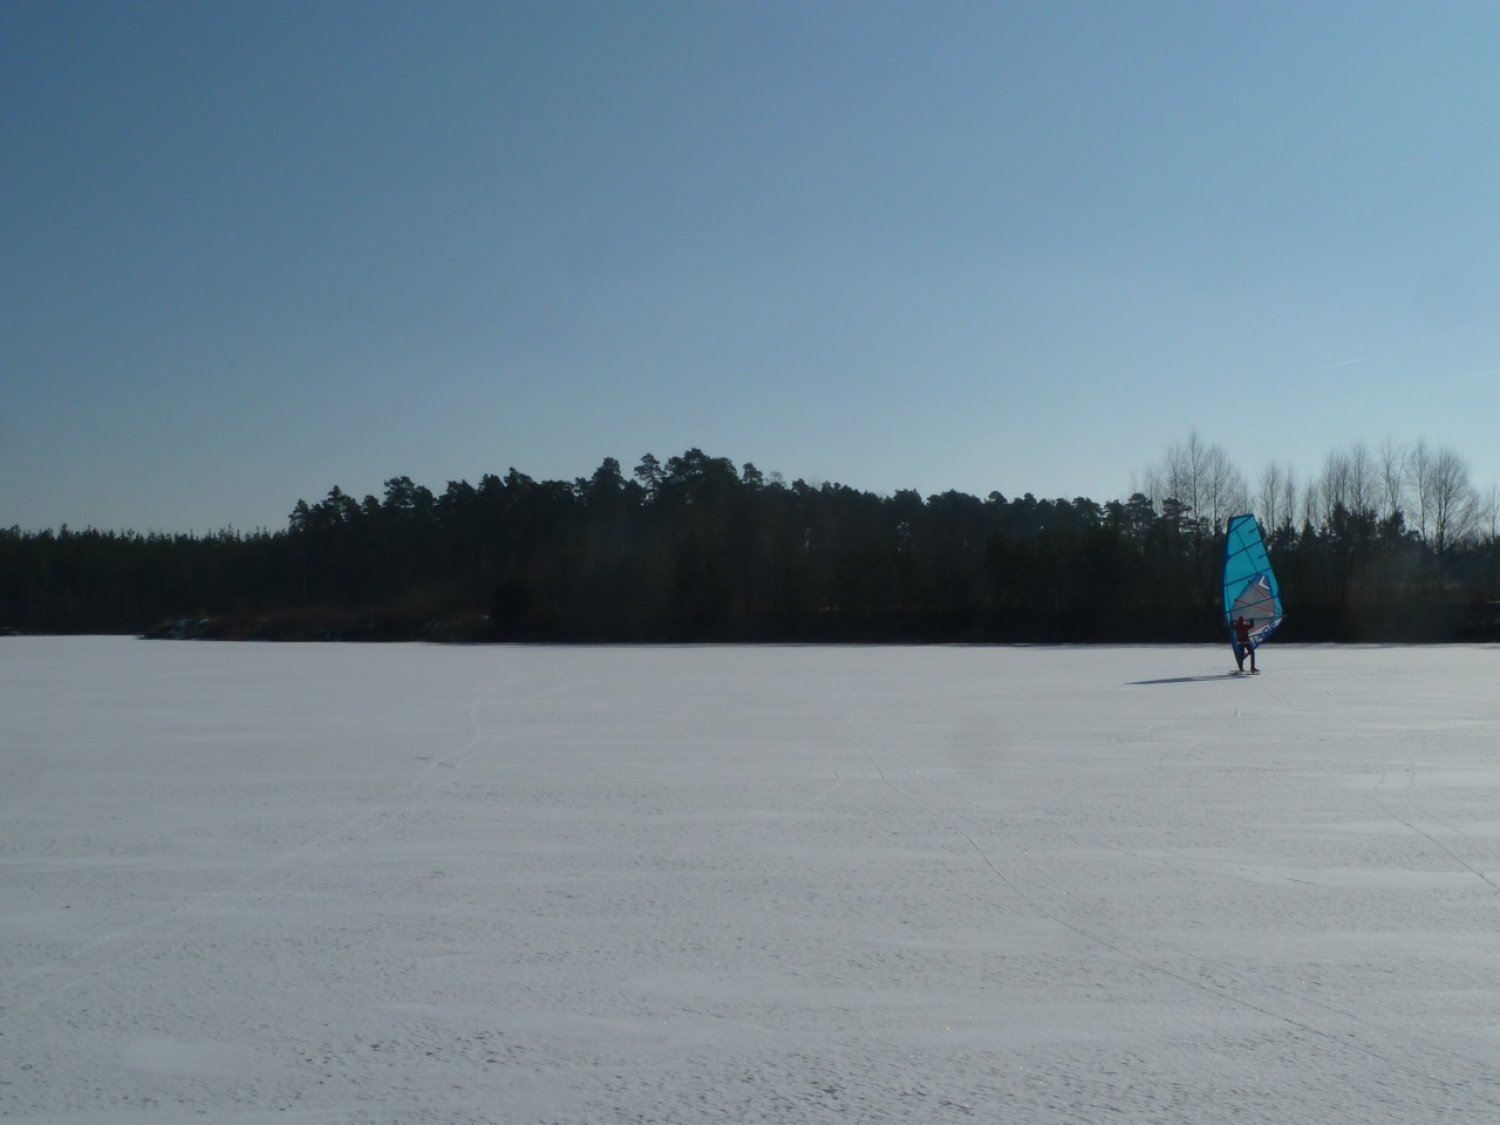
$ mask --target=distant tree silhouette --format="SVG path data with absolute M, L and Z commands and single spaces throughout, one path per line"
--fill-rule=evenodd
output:
M 448 484 L 438 495 L 404 475 L 387 479 L 382 495 L 356 499 L 335 486 L 317 502 L 296 501 L 284 530 L 186 536 L 88 530 L 0 531 L 0 629 L 30 632 L 148 632 L 154 635 L 584 641 L 1208 641 L 1220 639 L 1217 580 L 1224 521 L 1250 504 L 1243 481 L 1221 450 L 1193 434 L 1147 475 L 1147 490 L 1101 504 L 1094 501 L 899 491 L 886 497 L 832 482 L 814 486 L 692 448 L 664 462 L 646 453 L 628 476 L 614 457 L 573 481 L 538 481 L 517 470 Z M 1290 469 L 1269 466 L 1259 479 L 1257 502 L 1290 613 L 1283 635 L 1292 640 L 1500 640 L 1500 501 L 1471 487 L 1466 463 L 1450 450 L 1388 444 L 1375 458 L 1358 446 L 1332 454 L 1301 496 Z

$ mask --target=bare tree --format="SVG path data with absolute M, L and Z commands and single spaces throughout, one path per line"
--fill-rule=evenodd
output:
M 1138 482 L 1132 473 L 1131 489 L 1132 495 L 1137 493 L 1146 497 L 1151 503 L 1153 510 L 1159 513 L 1161 502 L 1168 498 L 1162 470 L 1159 465 L 1152 465 L 1147 468 Z
M 1430 542 L 1432 537 L 1432 524 L 1435 505 L 1433 464 L 1434 456 L 1424 439 L 1420 439 L 1409 451 L 1406 460 L 1406 475 L 1410 498 L 1413 505 L 1408 521 L 1423 539 Z
M 1231 516 L 1245 511 L 1249 504 L 1247 487 L 1242 476 L 1221 446 L 1204 444 L 1195 429 L 1184 443 L 1170 447 L 1160 476 L 1168 498 L 1179 500 L 1194 521 L 1205 521 L 1210 532 L 1218 531 Z
M 1180 501 L 1189 516 L 1197 516 L 1206 450 L 1196 430 L 1192 430 L 1186 442 L 1169 446 L 1164 463 L 1159 473 L 1160 484 L 1165 493 L 1162 499 L 1172 499 Z
M 1316 487 L 1318 493 L 1320 522 L 1327 522 L 1339 506 L 1349 511 L 1350 467 L 1348 456 L 1340 451 L 1332 451 L 1326 457 L 1321 475 L 1318 479 Z
M 1435 550 L 1440 557 L 1449 546 L 1466 538 L 1471 534 L 1476 521 L 1477 509 L 1475 492 L 1470 480 L 1469 468 L 1466 460 L 1450 448 L 1442 447 L 1434 456 L 1431 463 L 1431 481 L 1433 544 Z
M 1256 504 L 1266 529 L 1273 532 L 1290 526 L 1295 522 L 1296 510 L 1295 506 L 1296 494 L 1294 472 L 1291 466 L 1271 461 L 1262 470 Z
M 1347 480 L 1348 501 L 1345 506 L 1356 515 L 1373 517 L 1377 514 L 1379 490 L 1379 473 L 1376 462 L 1363 442 L 1356 442 L 1349 450 L 1347 456 L 1348 475 Z
M 1378 465 L 1382 504 L 1381 516 L 1388 521 L 1404 512 L 1407 489 L 1407 475 L 1409 455 L 1406 449 L 1398 445 L 1388 436 L 1383 443 L 1379 453 Z
M 1220 446 L 1210 446 L 1203 500 L 1211 528 L 1215 531 L 1221 530 L 1232 516 L 1245 513 L 1250 508 L 1249 493 L 1243 476 Z
M 1475 533 L 1481 537 L 1485 543 L 1492 547 L 1500 540 L 1500 488 L 1492 484 L 1489 488 L 1477 497 L 1475 509 Z
M 1285 471 L 1283 483 L 1282 506 L 1286 528 L 1291 529 L 1295 523 L 1296 503 L 1298 496 L 1295 472 L 1289 463 Z
M 1329 520 L 1340 505 L 1348 514 L 1373 517 L 1377 514 L 1380 490 L 1380 475 L 1375 460 L 1363 443 L 1356 443 L 1346 451 L 1340 450 L 1331 452 L 1325 460 L 1323 471 L 1317 483 L 1319 507 L 1319 515 L 1323 521 Z
M 1262 470 L 1259 483 L 1259 489 L 1256 500 L 1256 509 L 1265 527 L 1269 530 L 1273 530 L 1278 526 L 1281 513 L 1280 504 L 1282 488 L 1282 466 L 1278 463 L 1273 461 L 1267 463 Z
M 1302 490 L 1301 499 L 1301 521 L 1304 526 L 1320 527 L 1323 522 L 1322 491 L 1315 482 L 1310 484 Z

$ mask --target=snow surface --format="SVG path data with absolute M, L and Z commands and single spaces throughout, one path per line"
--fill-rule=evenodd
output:
M 1265 647 L 1260 677 L 1232 677 L 1226 648 L 474 647 L 211 644 L 102 639 L 0 638 L 0 1117 L 47 1123 L 214 1122 L 1431 1122 L 1500 1120 L 1500 656 L 1497 647 Z

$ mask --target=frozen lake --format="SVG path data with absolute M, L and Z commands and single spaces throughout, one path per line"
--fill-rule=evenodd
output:
M 89 638 L 0 638 L 0 1116 L 24 1122 L 491 1122 L 515 1125 L 735 1122 L 1496 1122 L 1500 1104 L 1500 647 L 1266 647 L 1259 678 L 1226 677 L 1226 648 L 478 647 L 208 644 Z

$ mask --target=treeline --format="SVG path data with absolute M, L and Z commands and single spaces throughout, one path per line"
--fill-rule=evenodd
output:
M 790 483 L 695 449 L 661 463 L 647 454 L 629 475 L 610 457 L 587 479 L 539 482 L 517 471 L 449 485 L 438 495 L 402 476 L 387 482 L 383 496 L 357 500 L 336 487 L 316 503 L 297 502 L 285 530 L 191 536 L 99 531 L 0 531 L 0 626 L 14 631 L 282 638 L 522 640 L 535 641 L 1177 642 L 1219 640 L 1218 582 L 1224 520 L 1253 505 L 1249 491 L 1221 453 L 1193 438 L 1173 450 L 1129 499 L 1111 502 L 900 491 L 886 497 L 838 484 Z M 1440 535 L 1407 519 L 1405 491 L 1351 490 L 1347 458 L 1331 458 L 1323 478 L 1299 490 L 1282 470 L 1269 471 L 1253 507 L 1261 513 L 1288 607 L 1286 640 L 1500 640 L 1500 555 L 1492 522 L 1464 477 L 1465 520 L 1450 511 Z

